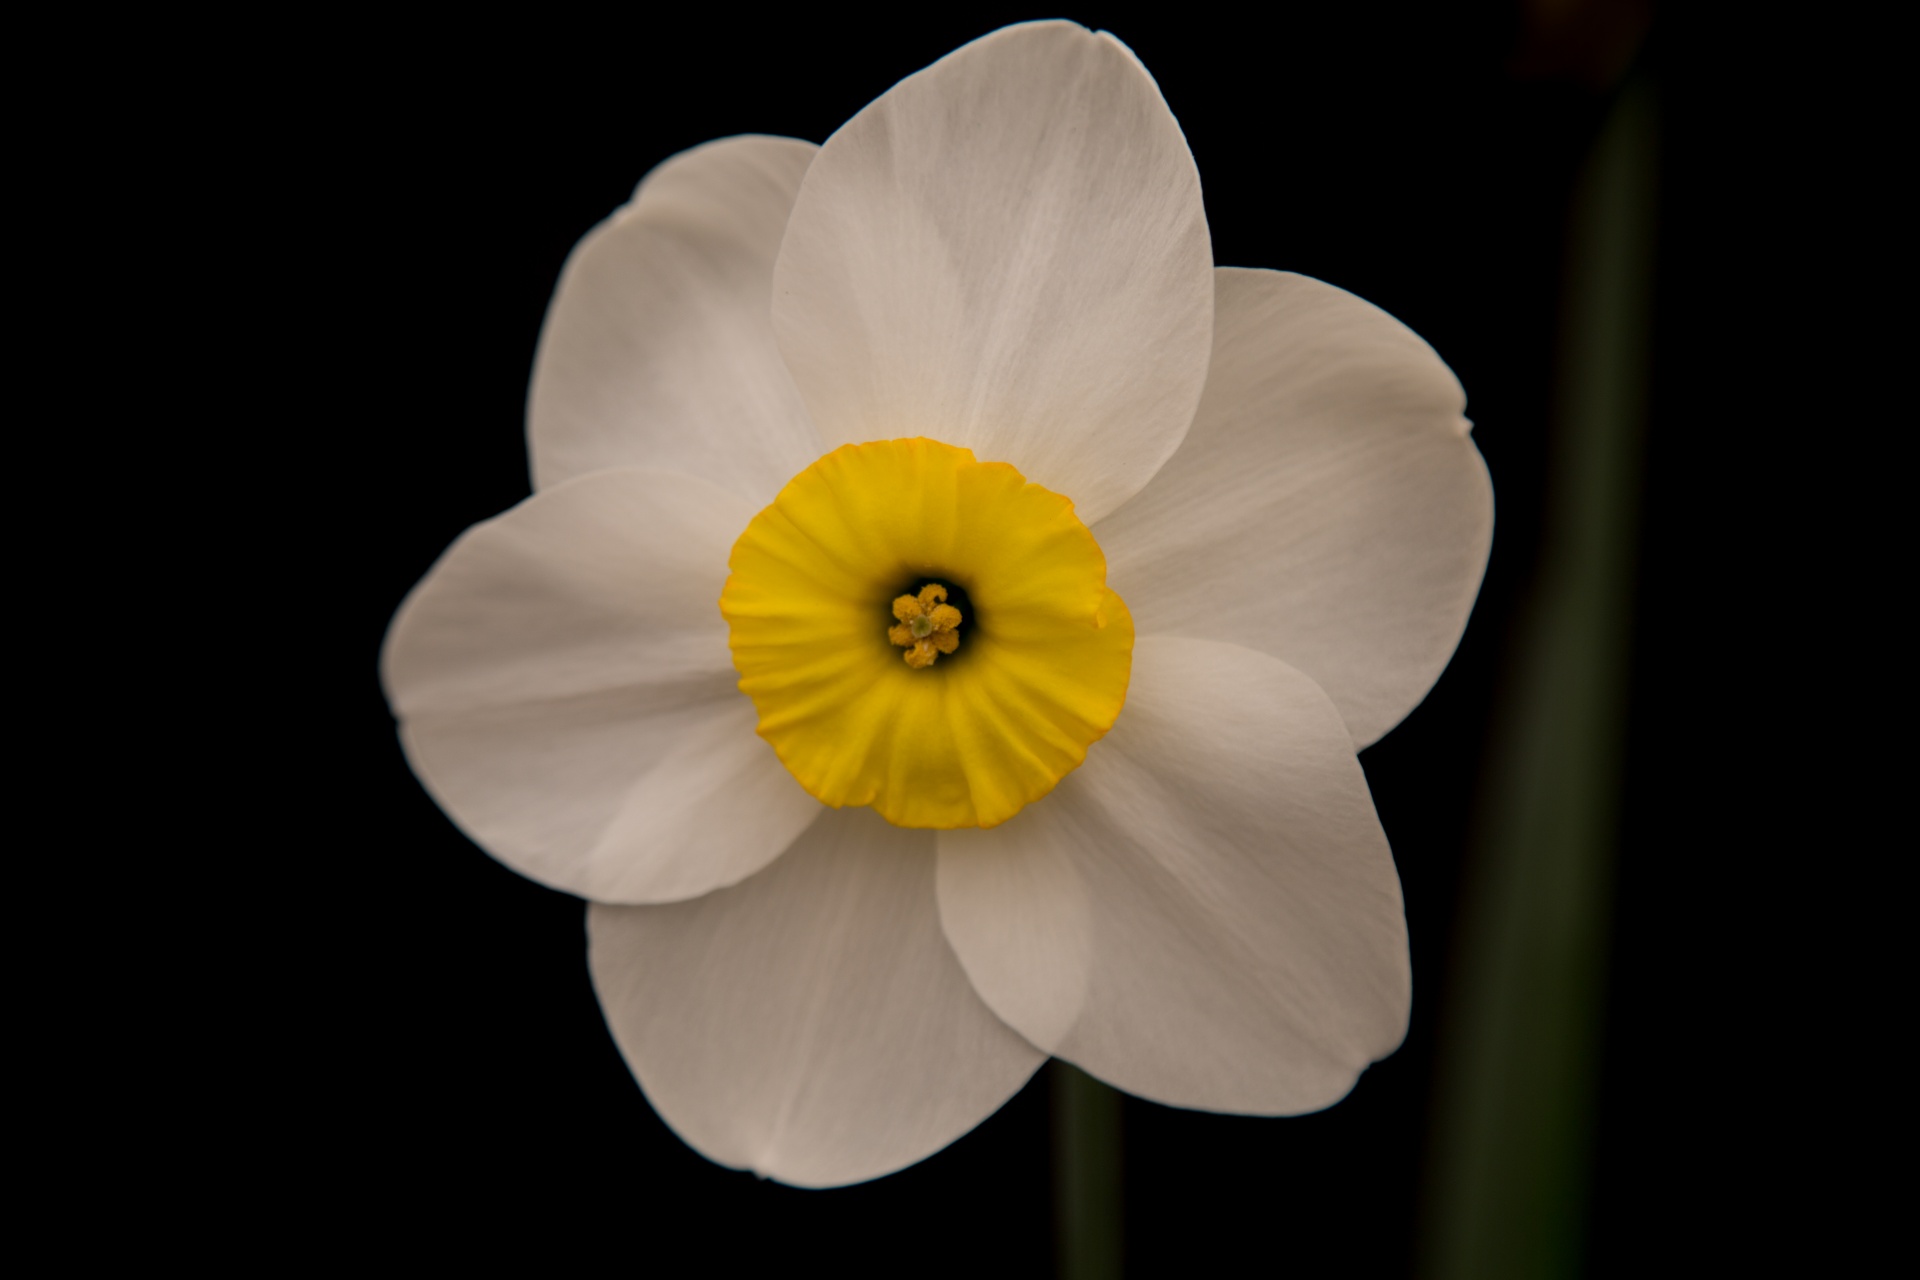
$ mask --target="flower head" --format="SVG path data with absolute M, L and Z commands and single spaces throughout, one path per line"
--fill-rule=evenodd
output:
M 1415 707 L 1449 659 L 1476 595 L 1491 532 L 1491 495 L 1454 378 L 1426 344 L 1380 311 L 1333 287 L 1277 271 L 1214 269 L 1193 158 L 1150 76 L 1113 37 L 1052 21 L 995 31 L 895 86 L 820 146 L 763 136 L 726 139 L 670 159 L 574 251 L 542 334 L 528 414 L 536 494 L 457 540 L 396 615 L 382 667 L 410 763 L 444 809 L 485 849 L 523 874 L 587 898 L 592 976 L 615 1039 L 661 1116 L 709 1158 L 806 1186 L 860 1181 L 920 1160 L 980 1122 L 1053 1053 L 1128 1091 L 1174 1105 L 1275 1115 L 1329 1106 L 1403 1037 L 1411 987 L 1398 879 L 1355 754 Z

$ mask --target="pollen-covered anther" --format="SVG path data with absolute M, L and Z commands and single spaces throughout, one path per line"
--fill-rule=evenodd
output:
M 957 628 L 964 619 L 958 609 L 946 603 L 948 591 L 938 583 L 926 585 L 917 595 L 901 595 L 892 602 L 892 613 L 899 623 L 888 630 L 890 642 L 906 649 L 904 659 L 909 666 L 918 669 L 932 666 L 940 655 L 955 653 L 959 642 Z

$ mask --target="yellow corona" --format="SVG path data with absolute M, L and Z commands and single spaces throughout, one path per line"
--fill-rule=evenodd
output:
M 968 450 L 917 437 L 844 446 L 825 455 L 793 479 L 737 539 L 720 602 L 741 687 L 758 709 L 758 731 L 807 791 L 830 806 L 870 805 L 896 826 L 928 828 L 993 827 L 1050 792 L 1113 724 L 1126 698 L 1134 636 L 1132 619 L 1120 597 L 1106 586 L 1106 558 L 1068 499 L 1033 483 L 1007 463 L 977 461 Z

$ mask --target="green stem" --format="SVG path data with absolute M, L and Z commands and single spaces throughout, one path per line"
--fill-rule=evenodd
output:
M 1647 378 L 1654 211 L 1655 104 L 1647 83 L 1636 79 L 1622 90 L 1584 168 L 1573 206 L 1558 367 L 1549 510 L 1538 574 L 1521 619 L 1498 712 L 1477 837 L 1463 892 L 1453 985 L 1443 1023 L 1435 1124 L 1422 1245 L 1422 1272 L 1439 1280 L 1574 1276 L 1584 1270 L 1585 1220 L 1625 718 L 1629 628 Z
M 1055 1060 L 1050 1066 L 1055 1184 L 1055 1232 L 1061 1280 L 1116 1280 L 1121 1275 L 1123 1231 L 1121 1157 L 1121 1098 L 1115 1090 L 1063 1061 Z

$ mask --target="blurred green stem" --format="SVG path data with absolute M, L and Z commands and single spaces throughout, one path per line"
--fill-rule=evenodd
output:
M 1061 1280 L 1117 1280 L 1122 1271 L 1121 1099 L 1116 1091 L 1062 1060 L 1050 1063 L 1054 1170 L 1055 1234 Z
M 1620 92 L 1579 178 L 1569 231 L 1546 521 L 1537 574 L 1511 651 L 1461 909 L 1459 940 L 1443 1026 L 1435 1123 L 1422 1234 L 1422 1273 L 1437 1280 L 1565 1277 L 1584 1270 L 1586 1212 L 1628 677 L 1629 627 L 1646 400 L 1654 212 L 1655 103 L 1646 81 L 1634 78 Z

